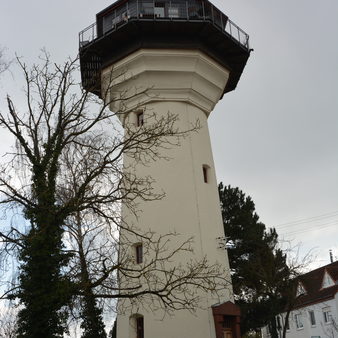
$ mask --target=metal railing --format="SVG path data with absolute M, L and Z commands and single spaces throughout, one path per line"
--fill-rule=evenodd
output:
M 86 45 L 91 42 L 97 38 L 97 30 L 96 23 L 94 23 L 92 24 L 83 30 L 79 33 L 79 44 L 80 48 Z
M 160 21 L 164 20 L 177 21 L 209 21 L 222 32 L 231 38 L 245 49 L 249 50 L 249 35 L 234 23 L 224 14 L 207 0 L 175 0 L 169 1 L 143 0 L 129 0 L 109 11 L 105 14 L 98 18 L 99 23 L 94 23 L 83 30 L 79 34 L 79 44 L 81 48 L 98 38 L 110 32 L 118 29 L 132 20 L 147 21 Z

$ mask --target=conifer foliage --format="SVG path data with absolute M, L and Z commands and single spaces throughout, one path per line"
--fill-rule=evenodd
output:
M 260 221 L 255 209 L 255 205 L 251 197 L 245 195 L 238 187 L 225 186 L 220 182 L 219 191 L 224 228 L 236 302 L 240 306 L 242 314 L 241 321 L 242 334 L 251 331 L 257 331 L 265 325 L 269 325 L 272 337 L 278 337 L 278 324 L 275 319 L 276 315 L 283 311 L 286 301 L 284 295 L 292 276 L 292 270 L 288 267 L 285 253 L 278 246 L 278 235 L 274 228 L 267 229 L 265 225 Z

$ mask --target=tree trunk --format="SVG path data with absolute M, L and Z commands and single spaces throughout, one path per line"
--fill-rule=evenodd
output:
M 286 315 L 284 321 L 282 334 L 282 338 L 286 338 L 287 323 L 289 322 L 289 318 L 291 311 L 292 310 L 287 310 Z

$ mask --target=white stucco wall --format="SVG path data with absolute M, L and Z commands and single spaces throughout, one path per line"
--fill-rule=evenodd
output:
M 317 337 L 324 338 L 338 338 L 338 326 L 336 325 L 338 322 L 338 308 L 337 303 L 338 295 L 337 293 L 335 298 L 327 301 L 315 304 L 310 305 L 301 309 L 297 310 L 291 312 L 289 319 L 290 330 L 287 331 L 286 337 L 293 338 L 308 338 Z M 329 323 L 325 323 L 324 319 L 323 310 L 329 308 L 330 308 L 333 320 Z M 295 314 L 300 314 L 302 319 L 303 328 L 297 328 L 295 318 Z M 316 324 L 312 326 L 310 320 L 309 311 L 314 311 L 315 318 Z M 262 329 L 262 338 L 270 337 L 267 327 Z M 281 317 L 284 318 L 285 314 L 282 314 Z
M 199 260 L 206 256 L 211 263 L 220 263 L 230 280 L 228 260 L 224 248 L 219 248 L 219 238 L 224 236 L 214 165 L 207 122 L 207 117 L 222 94 L 229 75 L 227 70 L 221 67 L 208 57 L 197 51 L 153 50 L 140 50 L 113 66 L 115 74 L 121 73 L 120 77 L 116 78 L 111 90 L 111 98 L 133 93 L 147 89 L 147 93 L 137 96 L 123 102 L 123 107 L 115 102 L 110 106 L 113 111 L 124 109 L 120 116 L 123 123 L 128 123 L 135 118 L 134 112 L 142 108 L 144 112 L 145 125 L 152 122 L 155 112 L 156 118 L 165 117 L 169 113 L 178 116 L 177 126 L 182 130 L 187 130 L 198 121 L 200 129 L 189 134 L 180 141 L 180 146 L 162 150 L 167 158 L 134 167 L 137 177 L 151 176 L 155 181 L 154 186 L 156 191 L 165 193 L 164 199 L 148 202 L 139 201 L 139 214 L 137 218 L 124 206 L 122 218 L 129 225 L 134 225 L 145 230 L 150 229 L 156 233 L 165 235 L 170 232 L 176 232 L 180 234 L 176 241 L 194 237 L 193 254 L 185 252 L 180 253 L 171 264 L 183 263 L 192 258 Z M 171 316 L 163 317 L 162 311 L 152 312 L 134 304 L 134 309 L 118 315 L 118 338 L 133 337 L 129 317 L 136 311 L 144 316 L 145 336 L 167 338 L 215 338 L 214 323 L 210 306 L 233 299 L 231 286 L 228 282 L 224 291 L 217 297 L 201 293 L 200 309 L 193 314 L 187 311 L 180 311 Z M 208 165 L 208 182 L 204 183 L 202 165 Z M 133 160 L 125 156 L 125 164 L 128 168 Z M 103 73 L 104 80 L 113 68 L 107 68 Z M 173 242 L 173 248 L 178 244 Z

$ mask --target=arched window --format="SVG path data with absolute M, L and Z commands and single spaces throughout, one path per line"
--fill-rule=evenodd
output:
M 143 126 L 144 122 L 144 115 L 143 111 L 139 111 L 137 112 L 136 113 L 136 123 L 137 127 L 139 127 Z
M 205 164 L 202 166 L 203 176 L 204 183 L 209 183 L 210 181 L 210 167 L 207 165 Z
M 134 250 L 135 260 L 136 264 L 140 264 L 143 263 L 143 247 L 142 243 L 136 243 L 134 246 Z
M 143 315 L 139 314 L 135 314 L 131 316 L 130 317 L 130 338 L 144 338 L 144 319 Z

